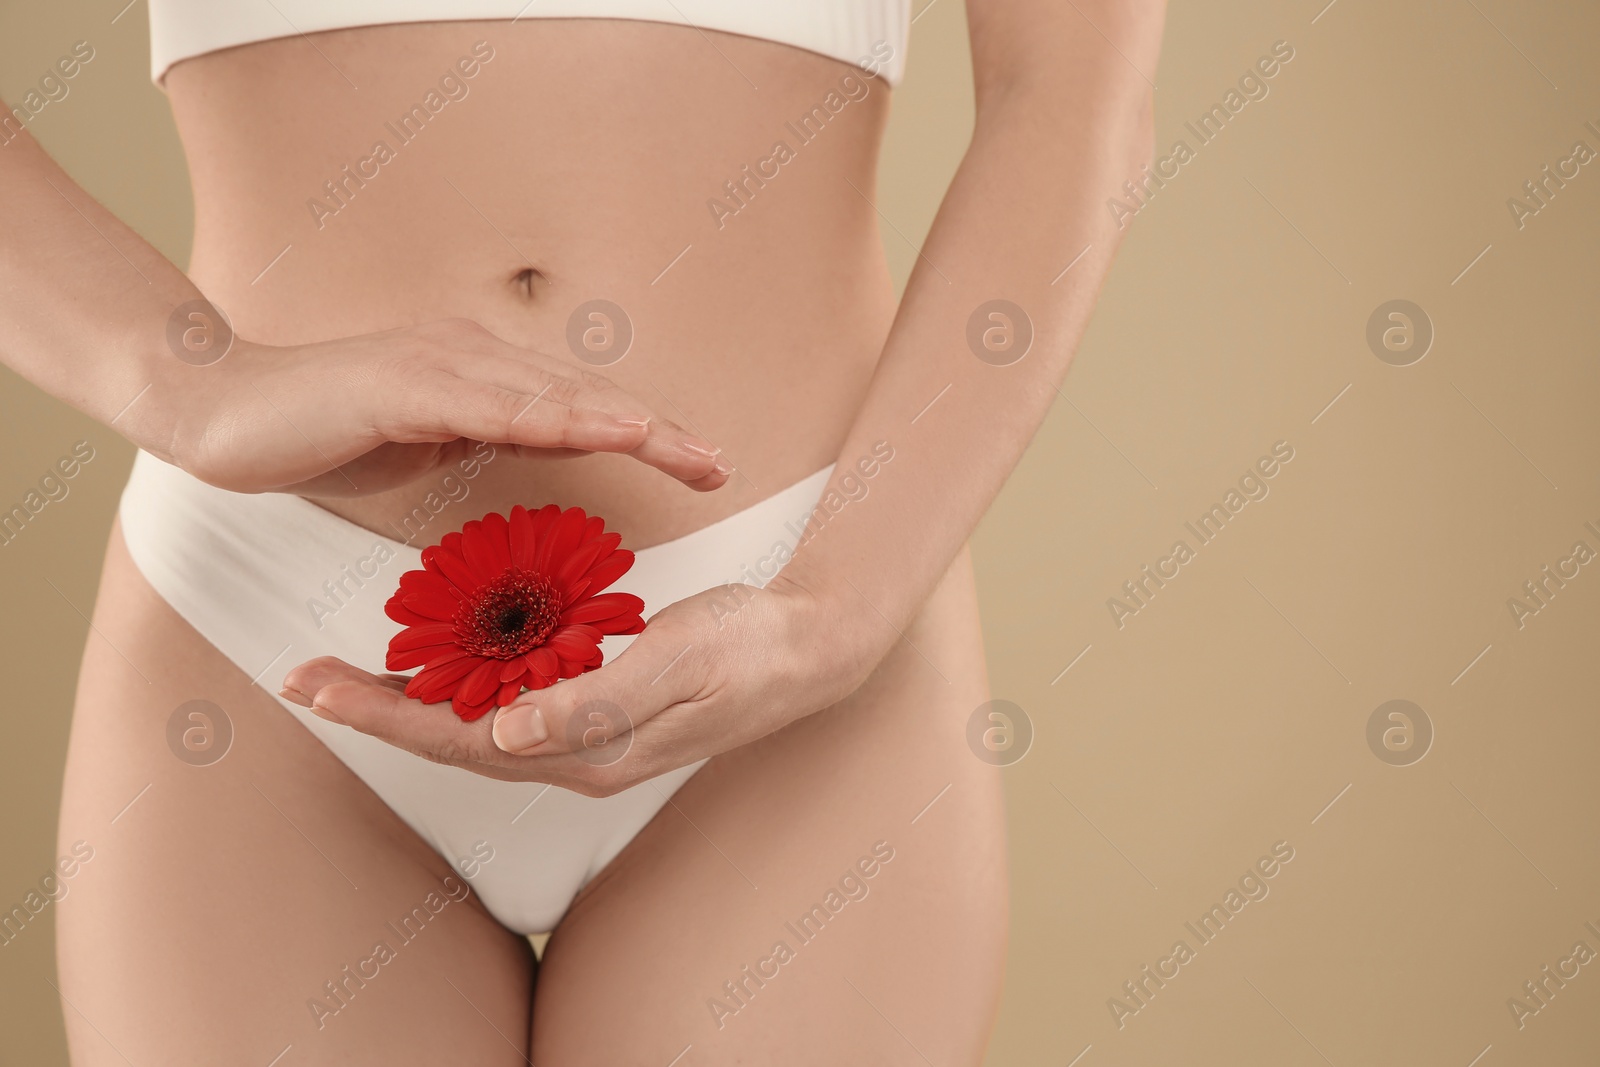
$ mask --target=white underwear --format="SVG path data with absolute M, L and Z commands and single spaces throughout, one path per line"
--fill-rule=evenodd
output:
M 400 629 L 382 610 L 403 572 L 420 568 L 420 549 L 366 530 L 294 495 L 243 495 L 220 490 L 141 451 L 120 501 L 122 533 L 133 560 L 154 589 L 224 656 L 275 697 L 288 670 L 311 657 L 330 655 L 381 674 L 389 638 Z M 371 736 L 326 721 L 276 698 L 449 863 L 466 875 L 488 909 L 505 926 L 524 935 L 552 931 L 580 890 L 614 858 L 704 761 L 606 798 L 592 798 L 543 784 L 503 782 L 423 759 Z M 633 568 L 610 588 L 642 597 L 647 617 L 674 602 L 726 582 L 765 585 L 794 548 L 832 470 L 831 465 L 745 510 L 676 540 L 638 550 Z M 632 642 L 633 636 L 607 636 L 601 646 L 609 662 Z M 452 527 L 442 518 L 418 538 L 431 544 Z

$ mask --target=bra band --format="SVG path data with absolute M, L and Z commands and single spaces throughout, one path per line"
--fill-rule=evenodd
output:
M 903 76 L 910 23 L 910 0 L 521 0 L 269 0 L 149 0 L 152 78 L 160 86 L 170 66 L 184 59 L 235 46 L 338 29 L 397 23 L 489 20 L 516 21 L 539 18 L 611 18 L 675 24 L 731 33 L 788 45 L 861 66 L 896 86 Z

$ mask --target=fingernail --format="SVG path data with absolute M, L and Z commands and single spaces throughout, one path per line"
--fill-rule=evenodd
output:
M 716 461 L 714 468 L 715 472 L 724 476 L 730 475 L 734 471 L 734 467 L 724 458 L 719 456 Z
M 313 699 L 301 691 L 285 686 L 279 692 L 280 697 L 303 708 L 309 708 L 313 707 Z
M 644 427 L 648 426 L 650 418 L 636 418 L 611 415 L 610 418 L 620 425 L 626 426 L 631 428 Z
M 325 720 L 341 725 L 348 725 L 329 709 L 324 706 L 311 702 L 306 705 L 312 713 Z
M 685 436 L 683 442 L 684 448 L 707 457 L 715 457 L 719 455 L 721 450 L 710 442 L 696 436 Z
M 527 705 L 501 708 L 497 713 L 491 733 L 498 748 L 508 753 L 518 753 L 536 746 L 548 738 L 548 731 L 542 715 L 537 708 Z

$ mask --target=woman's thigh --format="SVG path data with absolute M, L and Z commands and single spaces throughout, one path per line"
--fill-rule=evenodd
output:
M 1002 796 L 996 769 L 978 759 L 966 744 L 966 721 L 988 696 L 969 561 L 963 552 L 911 629 L 864 686 L 847 700 L 761 741 L 711 760 L 579 898 L 547 946 L 534 1001 L 533 1060 L 568 1067 L 628 1063 L 681 1064 L 979 1064 L 996 1007 L 1003 968 L 1007 897 Z
M 114 530 L 81 677 L 71 737 L 60 827 L 61 853 L 82 856 L 57 907 L 60 988 L 73 1060 L 76 1064 L 358 1063 L 525 1063 L 533 959 L 526 941 L 493 921 L 462 879 L 301 725 L 178 617 L 141 578 Z M 169 727 L 177 708 L 198 699 L 222 708 L 232 727 L 231 744 L 220 761 L 203 749 L 205 721 L 185 718 L 189 745 Z

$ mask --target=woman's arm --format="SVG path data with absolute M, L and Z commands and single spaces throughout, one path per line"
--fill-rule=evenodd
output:
M 701 490 L 719 487 L 730 472 L 713 447 L 692 437 L 595 373 L 507 344 L 471 322 L 453 321 L 304 346 L 265 346 L 238 339 L 183 273 L 76 185 L 25 131 L 0 144 L 0 360 L 45 391 L 115 429 L 137 445 L 225 489 L 347 495 L 377 492 L 419 477 L 471 440 L 528 447 L 627 452 Z
M 1054 399 L 1122 235 L 1104 205 L 1150 156 L 1150 93 L 1163 12 L 1160 0 L 968 0 L 979 107 L 974 137 L 924 247 L 861 410 L 839 455 L 834 487 L 887 442 L 895 457 L 872 481 L 869 493 L 831 513 L 764 592 L 727 617 L 728 590 L 712 589 L 659 611 L 624 653 L 602 668 L 519 697 L 493 720 L 463 724 L 446 710 L 405 698 L 402 678 L 380 677 L 327 658 L 291 670 L 284 694 L 324 716 L 428 757 L 496 778 L 552 782 L 585 794 L 604 795 L 763 736 L 843 698 L 866 678 L 926 600 L 1019 459 Z M 1000 366 L 1017 353 L 969 347 L 970 324 L 981 306 L 998 298 L 1022 308 L 1034 337 L 1023 359 Z M 625 758 L 598 760 L 573 751 L 626 731 Z M 979 317 L 978 330 L 1025 326 Z M 606 723 L 590 721 L 600 700 L 612 710 Z
M 836 480 L 886 440 L 895 457 L 870 484 L 869 495 L 831 515 L 777 578 L 831 604 L 839 618 L 858 618 L 894 637 L 916 614 L 1010 474 L 1053 403 L 1123 234 L 1105 206 L 1151 157 L 1151 95 L 1163 14 L 1160 0 L 968 0 L 977 97 L 975 134 L 925 242 L 865 401 L 838 457 Z M 1025 318 L 1001 309 L 992 317 L 979 309 L 995 300 L 1009 301 Z M 1014 360 L 1030 331 L 1031 343 L 1022 359 Z M 987 361 L 971 347 L 975 332 Z M 983 332 L 997 349 L 983 348 Z
M 184 274 L 79 188 L 25 131 L 0 147 L 0 360 L 37 386 L 102 423 L 111 424 L 133 442 L 166 459 L 174 457 L 171 436 L 175 421 L 165 409 L 175 394 L 182 364 L 165 351 L 160 331 L 173 308 L 202 297 Z M 0 114 L 10 114 L 2 100 Z

